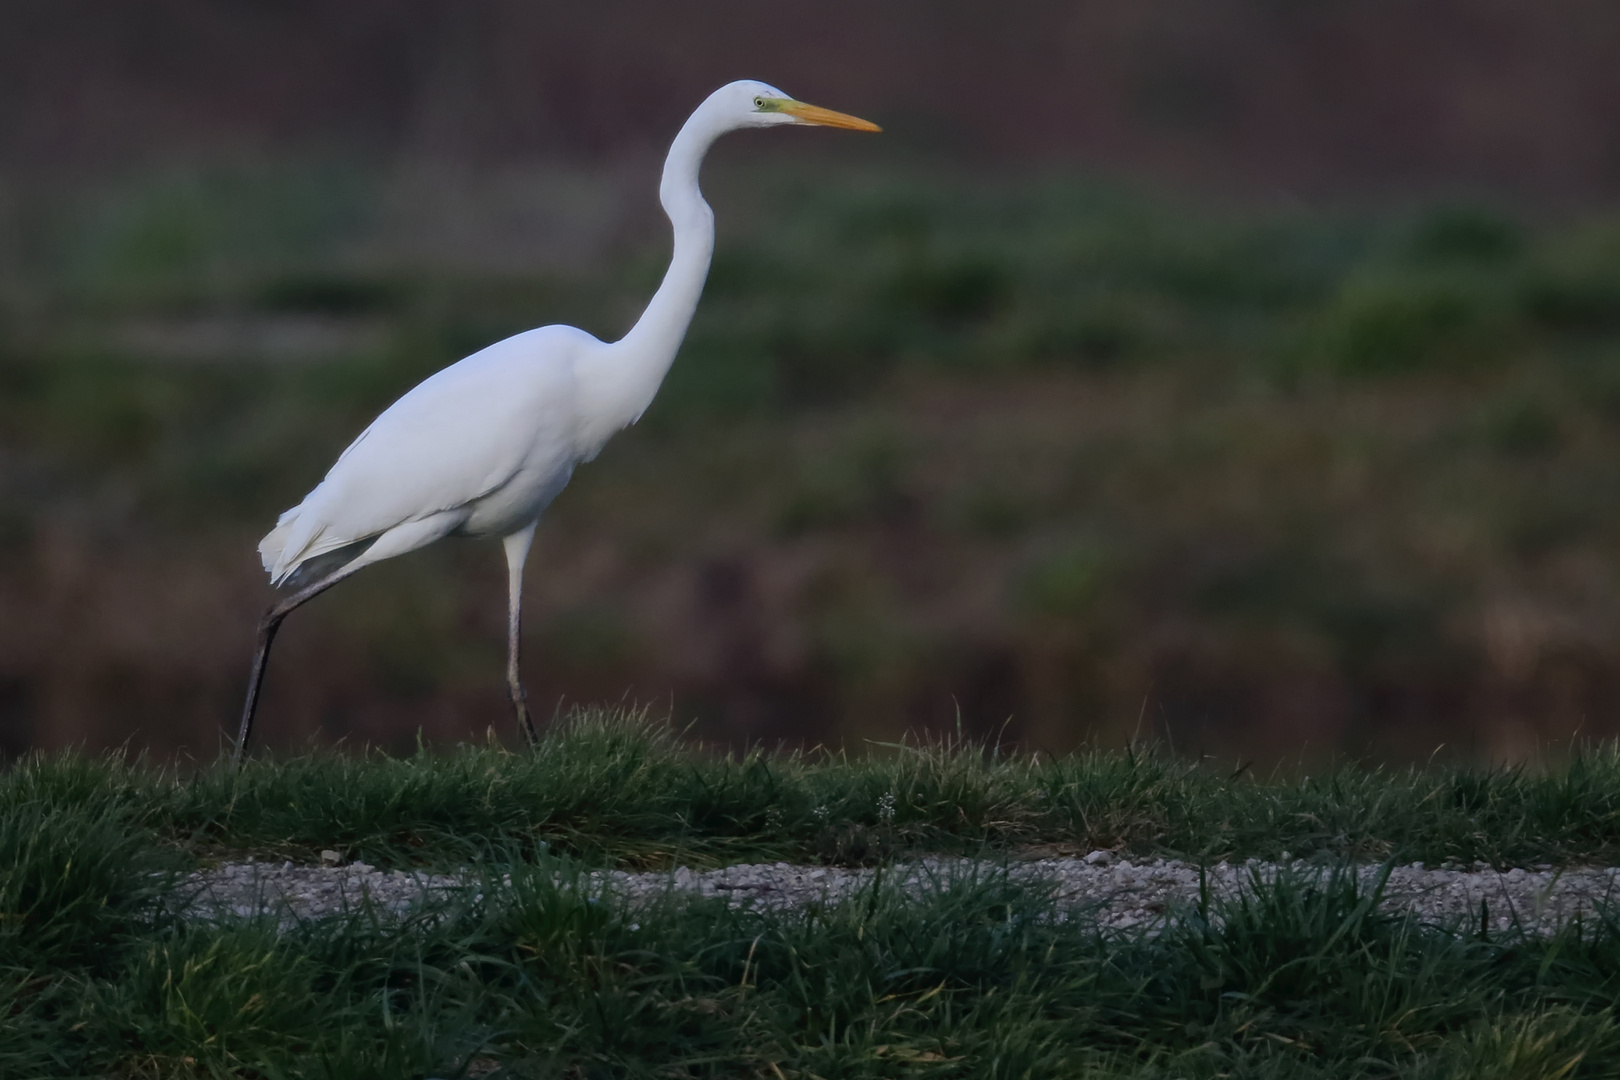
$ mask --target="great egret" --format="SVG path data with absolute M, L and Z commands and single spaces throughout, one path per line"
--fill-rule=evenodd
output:
M 701 161 L 718 136 L 737 129 L 799 124 L 878 132 L 871 122 L 794 100 L 769 84 L 738 80 L 715 91 L 688 118 L 671 146 L 662 174 L 659 197 L 674 229 L 672 264 L 641 318 L 621 340 L 607 344 L 574 327 L 552 324 L 499 341 L 425 379 L 378 416 L 299 505 L 285 512 L 258 548 L 273 585 L 291 584 L 297 590 L 269 610 L 261 621 L 233 762 L 240 762 L 248 741 L 271 643 L 288 613 L 369 564 L 405 553 L 452 534 L 502 537 L 509 573 L 507 685 L 520 728 L 531 744 L 536 739 L 519 673 L 521 577 L 539 516 L 567 483 L 576 464 L 593 459 L 611 435 L 639 419 L 655 395 L 693 316 L 708 271 L 714 244 L 713 215 L 698 186 Z

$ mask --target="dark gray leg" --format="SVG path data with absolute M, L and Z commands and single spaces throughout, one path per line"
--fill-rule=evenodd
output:
M 233 767 L 239 766 L 248 742 L 271 646 L 282 621 L 295 609 L 357 571 L 361 567 L 351 565 L 339 569 L 293 594 L 269 609 L 259 624 L 256 650 L 253 662 L 239 731 L 232 756 Z
M 538 737 L 526 706 L 526 692 L 521 683 L 519 659 L 521 622 L 520 615 L 523 568 L 531 545 L 536 525 L 532 523 L 524 529 L 503 539 L 509 571 L 508 653 L 507 674 L 508 690 L 520 730 L 532 749 L 537 743 Z

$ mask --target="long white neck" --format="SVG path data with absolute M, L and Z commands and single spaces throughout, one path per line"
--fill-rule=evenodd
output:
M 606 347 L 580 372 L 581 386 L 590 404 L 591 428 L 601 429 L 601 439 L 636 420 L 649 405 L 670 366 L 694 314 L 709 269 L 714 245 L 713 211 L 703 199 L 699 185 L 699 168 L 711 144 L 726 129 L 717 125 L 707 109 L 700 107 L 680 130 L 666 159 L 660 189 L 661 202 L 673 226 L 673 258 L 660 286 L 640 319 L 622 339 Z

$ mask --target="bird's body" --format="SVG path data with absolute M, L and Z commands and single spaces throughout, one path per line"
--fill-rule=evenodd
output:
M 664 167 L 659 196 L 674 228 L 672 265 L 640 320 L 621 340 L 609 344 L 571 326 L 545 326 L 499 341 L 438 372 L 410 390 L 368 426 L 299 505 L 285 512 L 259 546 L 271 582 L 301 587 L 264 617 L 236 750 L 239 759 L 248 737 L 270 645 L 285 614 L 363 566 L 408 552 L 452 534 L 503 537 L 509 569 L 508 685 L 524 732 L 533 738 L 518 677 L 518 616 L 522 569 L 539 516 L 568 482 L 576 465 L 594 458 L 611 435 L 637 420 L 652 400 L 695 313 L 714 247 L 713 214 L 697 186 L 701 160 L 717 137 L 736 128 L 801 123 L 877 131 L 874 124 L 795 101 L 767 84 L 748 81 L 722 86 L 693 113 L 675 139 Z
M 566 484 L 576 463 L 594 456 L 604 439 L 582 422 L 578 366 L 599 357 L 602 343 L 573 327 L 548 326 L 500 341 L 427 378 L 389 407 L 349 446 L 319 485 L 296 507 L 286 512 L 259 546 L 264 567 L 276 585 L 288 579 L 305 563 L 365 541 L 372 545 L 355 558 L 367 563 L 407 552 L 447 535 L 504 536 L 535 520 Z

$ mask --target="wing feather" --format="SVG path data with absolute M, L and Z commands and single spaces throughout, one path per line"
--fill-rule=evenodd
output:
M 274 581 L 285 580 L 300 563 L 384 532 L 396 526 L 467 505 L 502 487 L 536 458 L 566 458 L 573 449 L 578 418 L 573 361 L 582 332 L 563 327 L 546 327 L 506 339 L 428 377 L 379 415 L 343 453 L 325 477 L 298 506 L 284 513 L 259 550 Z

